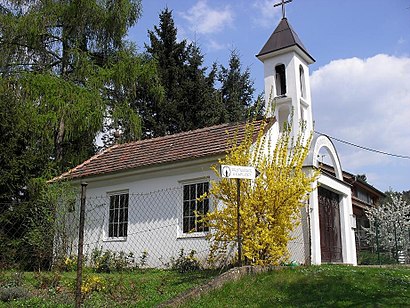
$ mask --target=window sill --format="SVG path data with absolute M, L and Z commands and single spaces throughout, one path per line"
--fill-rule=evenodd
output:
M 191 233 L 186 233 L 178 234 L 177 239 L 181 239 L 198 238 L 202 238 L 206 237 L 206 235 L 210 232 L 195 232 Z
M 117 237 L 115 238 L 105 238 L 104 237 L 103 242 L 125 242 L 127 241 L 127 237 Z

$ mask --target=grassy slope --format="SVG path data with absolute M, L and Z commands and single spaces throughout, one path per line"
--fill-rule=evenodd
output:
M 140 271 L 105 274 L 99 274 L 90 272 L 85 273 L 83 282 L 92 277 L 98 277 L 98 291 L 94 284 L 94 289 L 85 298 L 84 307 L 152 307 L 175 296 L 180 293 L 197 285 L 203 284 L 218 272 L 206 271 L 201 271 L 181 274 L 175 271 L 167 270 L 145 270 Z M 17 286 L 24 288 L 29 298 L 16 300 L 5 302 L 0 301 L 0 307 L 73 307 L 74 300 L 75 280 L 75 272 L 57 274 L 49 273 L 20 273 L 16 279 L 14 272 L 1 273 L 0 276 L 0 287 Z
M 316 266 L 307 268 L 290 268 L 252 276 L 248 276 L 237 282 L 229 283 L 222 288 L 211 293 L 196 301 L 190 303 L 185 307 L 410 307 L 410 268 L 392 269 L 369 268 L 338 266 Z

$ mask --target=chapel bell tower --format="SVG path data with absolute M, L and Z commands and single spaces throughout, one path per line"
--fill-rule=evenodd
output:
M 285 15 L 284 5 L 289 1 L 282 1 L 282 10 L 283 18 L 257 56 L 258 59 L 263 62 L 264 66 L 265 100 L 265 108 L 267 112 L 267 116 L 275 116 L 279 124 L 279 131 L 281 131 L 285 122 L 289 122 L 292 111 L 293 113 L 293 132 L 297 133 L 300 124 L 303 120 L 308 133 L 313 130 L 313 125 L 309 76 L 309 65 L 315 62 L 313 58 L 307 51 L 303 44 L 296 33 L 290 25 Z

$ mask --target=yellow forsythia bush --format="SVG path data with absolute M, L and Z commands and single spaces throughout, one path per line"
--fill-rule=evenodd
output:
M 229 165 L 254 166 L 261 174 L 254 180 L 240 180 L 241 197 L 240 201 L 242 253 L 249 263 L 260 265 L 277 265 L 288 257 L 287 246 L 291 232 L 298 223 L 300 215 L 300 209 L 304 206 L 309 193 L 313 188 L 313 184 L 318 175 L 318 171 L 305 173 L 303 169 L 303 163 L 308 154 L 312 134 L 303 134 L 303 126 L 296 136 L 292 137 L 290 125 L 285 126 L 277 140 L 271 140 L 267 131 L 270 127 L 268 123 L 264 123 L 259 131 L 255 131 L 255 126 L 251 123 L 246 126 L 244 139 L 238 144 L 236 135 L 230 141 L 230 149 L 225 157 L 219 160 L 219 164 Z M 212 168 L 220 180 L 211 182 L 209 194 L 213 200 L 214 210 L 208 213 L 203 219 L 209 226 L 211 231 L 208 236 L 211 241 L 211 248 L 210 261 L 218 261 L 218 256 L 225 255 L 231 247 L 236 247 L 237 235 L 237 179 L 227 179 L 221 177 L 218 165 Z

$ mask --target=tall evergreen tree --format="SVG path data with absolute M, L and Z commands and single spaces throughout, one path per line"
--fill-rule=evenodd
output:
M 222 112 L 222 105 L 217 99 L 217 92 L 215 89 L 215 83 L 217 71 L 216 66 L 213 66 L 207 75 L 207 67 L 202 67 L 203 63 L 203 56 L 198 46 L 194 44 L 190 44 L 187 49 L 188 53 L 188 60 L 184 72 L 184 78 L 181 87 L 184 95 L 178 105 L 178 111 L 182 116 L 184 122 L 180 124 L 183 131 L 210 126 L 216 124 L 220 124 L 220 116 Z
M 250 72 L 247 67 L 244 71 L 238 53 L 234 50 L 231 53 L 228 67 L 220 66 L 220 70 L 218 75 L 218 79 L 221 84 L 220 90 L 220 97 L 224 107 L 224 111 L 222 117 L 222 122 L 231 122 L 242 121 L 246 119 L 255 112 L 254 108 L 255 102 L 253 97 L 255 90 L 253 86 L 254 82 L 250 79 Z
M 161 12 L 159 25 L 154 27 L 154 31 L 149 31 L 150 45 L 146 45 L 147 53 L 157 61 L 158 67 L 165 93 L 165 99 L 162 104 L 158 103 L 152 109 L 150 113 L 146 115 L 145 125 L 147 129 L 147 136 L 155 136 L 179 132 L 219 123 L 219 109 L 215 108 L 214 101 L 216 103 L 214 85 L 216 74 L 216 67 L 212 68 L 209 74 L 206 73 L 207 68 L 203 66 L 203 56 L 198 46 L 192 43 L 188 44 L 185 40 L 178 42 L 177 37 L 177 32 L 172 15 L 172 11 L 166 9 Z
M 183 77 L 183 72 L 184 65 L 187 59 L 186 41 L 177 42 L 177 32 L 172 15 L 172 11 L 166 9 L 159 14 L 160 21 L 158 26 L 154 26 L 154 30 L 148 30 L 150 42 L 150 46 L 146 45 L 147 52 L 151 57 L 157 61 L 161 82 L 164 88 L 165 94 L 165 100 L 161 103 L 155 104 L 150 112 L 152 116 L 149 123 L 147 120 L 145 124 L 148 136 L 155 136 L 178 132 L 180 128 L 181 119 L 178 113 L 178 104 L 182 97 L 181 88 Z

